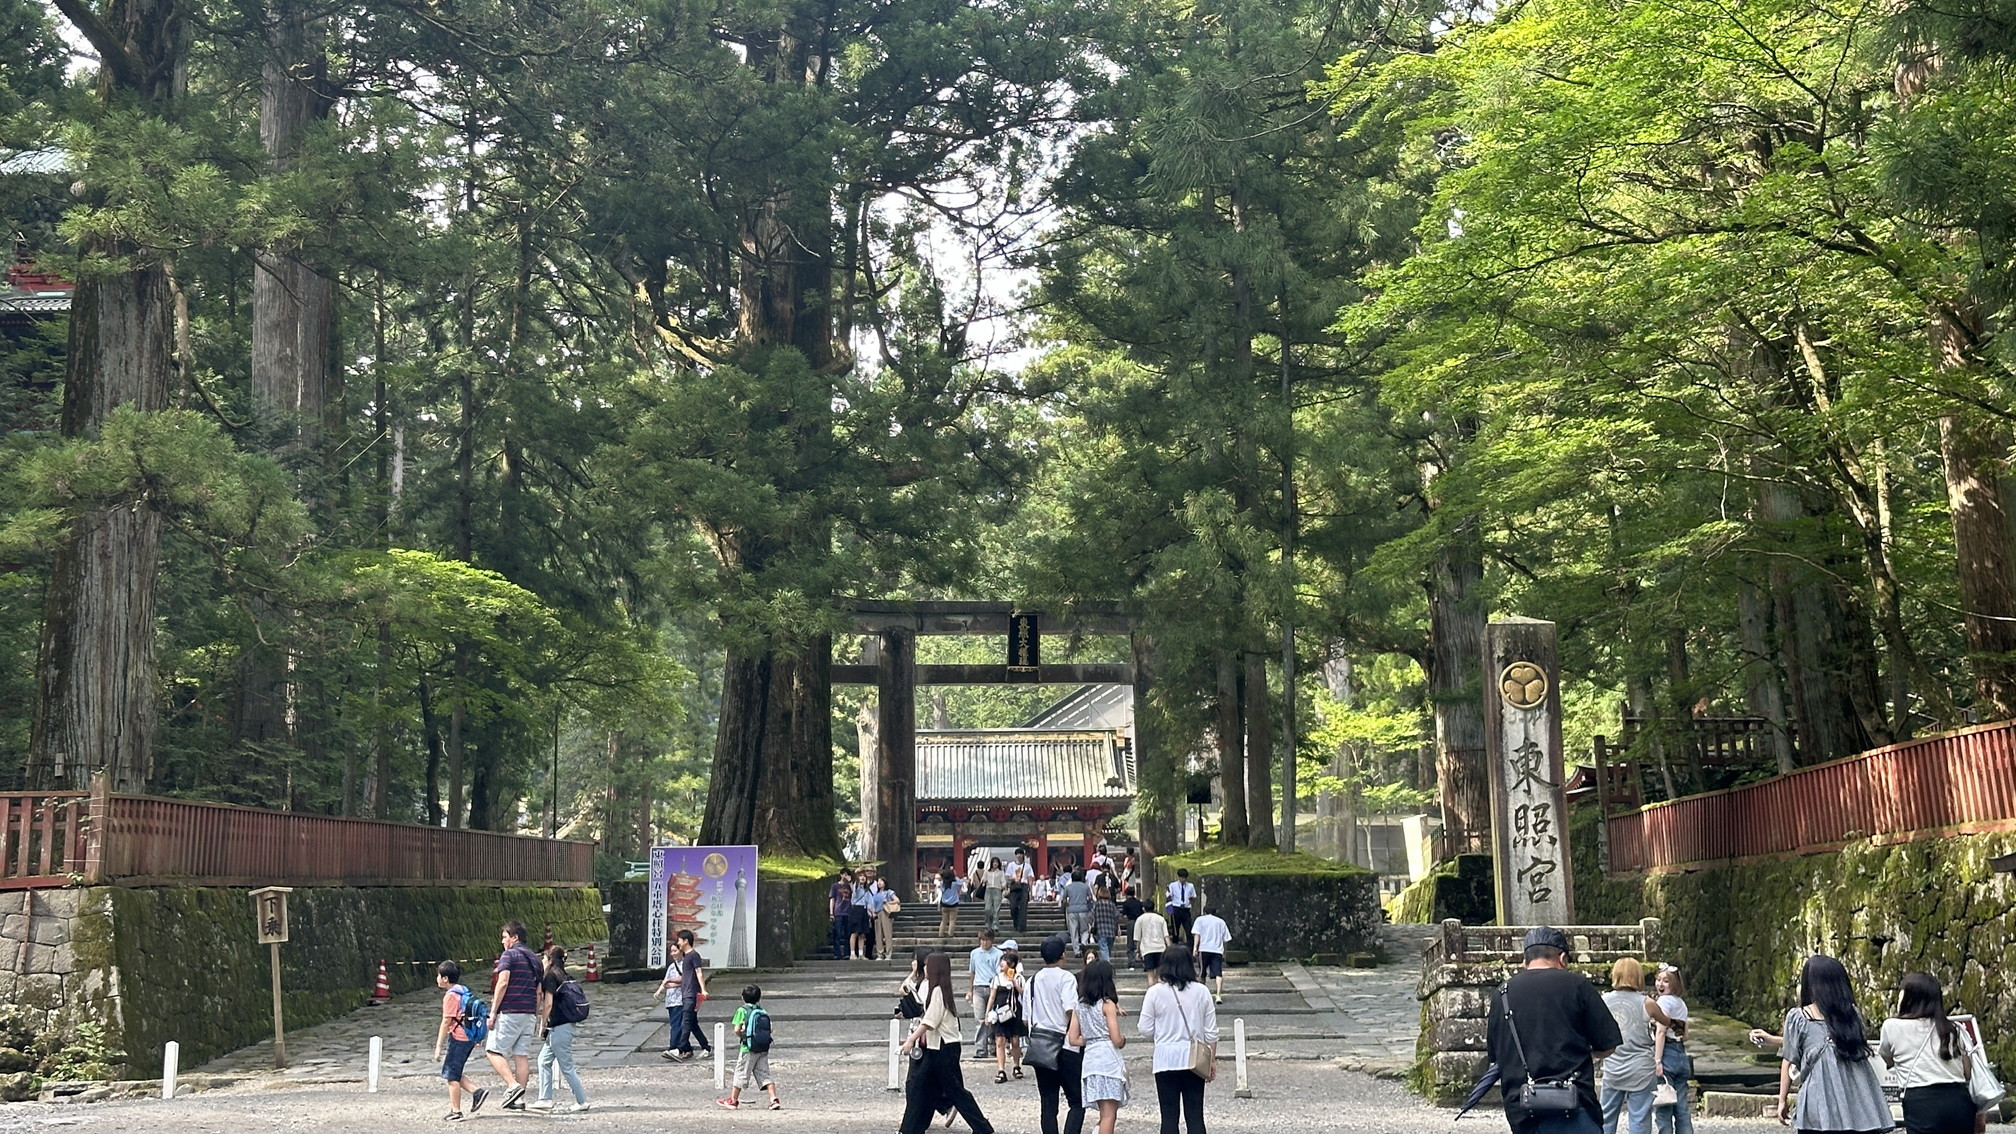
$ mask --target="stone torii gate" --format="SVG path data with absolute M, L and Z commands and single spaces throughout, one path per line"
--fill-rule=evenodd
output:
M 853 602 L 851 606 L 855 632 L 879 637 L 880 650 L 877 664 L 832 664 L 831 683 L 873 685 L 877 688 L 876 789 L 867 855 L 906 880 L 916 857 L 916 686 L 952 684 L 1120 684 L 1133 686 L 1136 709 L 1133 740 L 1137 767 L 1147 767 L 1148 743 L 1139 710 L 1148 693 L 1151 665 L 1136 620 L 1114 604 L 1081 604 L 1060 615 L 1017 608 L 1011 603 L 977 601 Z M 916 664 L 916 637 L 926 635 L 1003 635 L 1009 638 L 1008 655 L 1001 664 Z M 1040 639 L 1049 633 L 1066 636 L 1125 635 L 1131 639 L 1133 662 L 1095 664 L 1041 664 Z M 1147 816 L 1143 817 L 1143 844 L 1149 855 L 1169 852 L 1150 835 Z

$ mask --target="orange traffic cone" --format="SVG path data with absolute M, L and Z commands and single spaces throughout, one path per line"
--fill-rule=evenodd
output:
M 381 959 L 378 969 L 375 985 L 369 1003 L 376 1005 L 388 1002 L 391 996 L 387 965 L 385 961 Z
M 588 947 L 586 972 L 584 977 L 585 981 L 597 982 L 601 980 L 597 956 L 592 942 Z

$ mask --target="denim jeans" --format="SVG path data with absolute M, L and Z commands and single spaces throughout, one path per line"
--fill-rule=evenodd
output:
M 1693 1134 L 1691 1106 L 1688 1077 L 1685 1070 L 1678 1071 L 1666 1070 L 1662 1072 L 1663 1081 L 1673 1086 L 1677 1097 L 1677 1105 L 1655 1107 L 1653 1113 L 1654 1122 L 1657 1134 Z
M 550 1028 L 538 1058 L 539 1080 L 538 1100 L 544 1101 L 552 1099 L 554 1090 L 554 1072 L 556 1065 L 572 1093 L 577 1104 L 586 1104 L 587 1097 L 576 1070 L 572 1049 L 575 1024 L 561 1024 Z
M 665 1050 L 670 1051 L 678 1048 L 686 1033 L 685 1020 L 685 1007 L 681 1005 L 673 1005 L 666 1008 L 668 1019 L 668 1038 Z
M 1620 1116 L 1628 1115 L 1628 1134 L 1652 1134 L 1651 1121 L 1652 1104 L 1656 1089 L 1652 1084 L 1639 1090 L 1621 1091 L 1604 1087 L 1598 1092 L 1603 1116 L 1603 1134 L 1617 1134 Z
M 1101 959 L 1110 963 L 1112 957 L 1114 938 L 1110 935 L 1098 937 L 1097 945 L 1100 953 Z

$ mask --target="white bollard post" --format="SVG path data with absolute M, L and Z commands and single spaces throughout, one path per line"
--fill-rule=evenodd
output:
M 900 1063 L 901 1029 L 902 1020 L 893 1017 L 889 1022 L 888 1049 L 888 1066 L 887 1091 L 901 1091 L 899 1072 Z
M 1248 1072 L 1245 1023 L 1243 1018 L 1236 1018 L 1234 1023 L 1235 1069 L 1235 1098 L 1249 1098 L 1254 1097 L 1249 1085 Z
M 367 1093 L 374 1093 L 378 1091 L 383 1050 L 382 1037 L 374 1035 L 370 1038 L 367 1077 Z
M 170 1101 L 174 1097 L 177 1083 L 179 1056 L 179 1042 L 169 1041 L 164 1045 L 161 1099 Z
M 717 1022 L 714 1027 L 715 1086 L 717 1090 L 726 1089 L 727 1083 L 725 1038 L 726 1031 L 724 1023 Z

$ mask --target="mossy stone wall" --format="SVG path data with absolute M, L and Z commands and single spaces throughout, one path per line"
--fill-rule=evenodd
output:
M 72 943 L 81 966 L 101 975 L 83 1009 L 109 1026 L 115 1045 L 129 1053 L 128 1077 L 158 1076 L 164 1042 L 178 1040 L 186 1068 L 271 1035 L 268 947 L 256 943 L 248 890 L 210 887 L 127 888 L 102 887 L 86 890 Z M 487 969 L 498 951 L 497 927 L 513 917 L 526 923 L 531 945 L 539 946 L 550 923 L 556 943 L 574 946 L 606 937 L 599 894 L 592 888 L 391 887 L 300 889 L 289 895 L 290 941 L 281 946 L 283 1005 L 289 1029 L 322 1022 L 360 1007 L 370 995 L 380 958 L 390 962 L 388 974 L 394 993 L 432 985 L 434 962 L 453 957 L 469 969 Z
M 2016 945 L 2016 877 L 1991 871 L 1988 859 L 2016 850 L 2016 834 L 1955 836 L 1884 846 L 1858 841 L 1837 852 L 1716 867 L 1676 874 L 1603 878 L 1596 869 L 1593 821 L 1575 825 L 1576 892 L 1582 921 L 1620 922 L 1653 915 L 1662 919 L 1662 952 L 1686 974 L 1692 996 L 1740 1020 L 1772 1028 L 1796 999 L 1799 969 L 1810 953 L 1826 953 L 1844 962 L 1855 984 L 1862 1010 L 1872 1024 L 1887 1016 L 1904 972 L 1924 971 L 1941 980 L 1950 998 L 1979 1016 L 1990 1054 L 2000 1068 L 2016 1067 L 2016 986 L 2007 979 L 2008 958 Z
M 1303 874 L 1201 874 L 1193 870 L 1193 878 L 1208 906 L 1227 922 L 1233 935 L 1232 947 L 1258 960 L 1305 959 L 1318 954 L 1336 955 L 1376 950 L 1382 918 L 1375 875 L 1370 872 Z
M 1396 904 L 1394 920 L 1398 922 L 1435 924 L 1453 917 L 1469 925 L 1495 924 L 1496 920 L 1495 881 L 1492 856 L 1485 854 L 1463 854 L 1443 863 L 1402 891 Z

